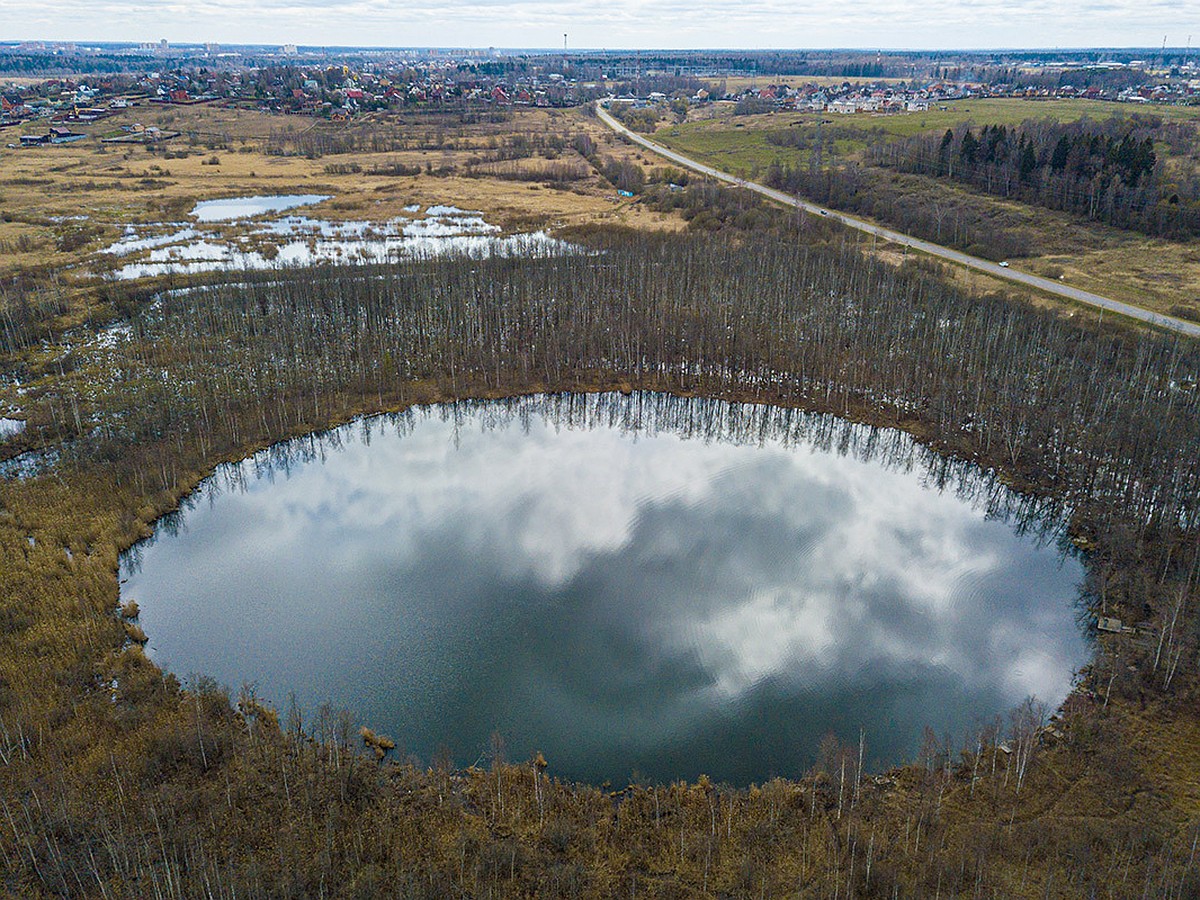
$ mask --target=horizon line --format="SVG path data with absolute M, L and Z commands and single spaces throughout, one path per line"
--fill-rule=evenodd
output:
M 207 41 L 173 41 L 162 38 L 147 40 L 97 40 L 37 37 L 0 40 L 0 47 L 20 48 L 21 44 L 70 44 L 101 47 L 138 47 L 144 44 L 160 44 L 165 39 L 169 47 L 204 49 L 208 43 L 231 49 L 244 48 L 264 50 L 293 46 L 299 51 L 360 51 L 383 52 L 424 51 L 481 51 L 531 53 L 554 55 L 578 53 L 633 52 L 660 53 L 716 53 L 720 52 L 785 53 L 814 52 L 969 54 L 992 53 L 1144 52 L 1161 56 L 1167 53 L 1190 56 L 1200 56 L 1200 47 L 1186 46 L 1112 45 L 1046 46 L 986 46 L 943 48 L 915 46 L 906 47 L 864 46 L 807 46 L 785 47 L 735 46 L 690 47 L 632 46 L 575 47 L 429 44 L 425 45 L 301 44 L 290 41 L 235 43 L 217 40 Z

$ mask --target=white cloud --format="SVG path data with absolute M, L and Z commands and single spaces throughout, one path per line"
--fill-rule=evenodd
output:
M 882 715 L 959 717 L 1002 710 L 1031 694 L 1057 703 L 1084 653 L 1071 606 L 1078 565 L 1059 567 L 1052 550 L 1039 551 L 953 493 L 923 488 L 921 474 L 771 439 L 758 446 L 684 439 L 668 430 L 663 411 L 658 434 L 551 426 L 534 413 L 526 434 L 517 424 L 485 431 L 484 417 L 503 424 L 505 417 L 476 410 L 454 421 L 417 414 L 412 432 L 363 438 L 361 424 L 340 431 L 342 449 L 323 451 L 324 465 L 293 460 L 289 474 L 255 478 L 184 515 L 188 540 L 162 540 L 145 553 L 145 567 L 123 590 L 138 600 L 152 645 L 175 671 L 214 670 L 225 679 L 260 678 L 267 695 L 330 696 L 370 715 L 447 728 L 441 705 L 447 696 L 472 696 L 472 708 L 455 714 L 488 730 L 499 720 L 526 737 L 567 726 L 598 745 L 632 727 L 649 744 L 710 727 L 738 708 L 828 703 L 872 726 Z
M 1200 12 L 1169 0 L 1095 2 L 1091 0 L 1032 0 L 959 2 L 939 0 L 917 5 L 887 0 L 869 0 L 853 5 L 809 5 L 773 0 L 751 4 L 719 0 L 697 5 L 675 0 L 614 0 L 601 6 L 574 0 L 450 0 L 399 4 L 386 0 L 198 0 L 188 3 L 166 0 L 100 2 L 4 0 L 5 21 L 16 24 L 27 39 L 218 41 L 228 43 L 300 43 L 328 45 L 558 47 L 564 31 L 575 48 L 674 48 L 697 47 L 791 48 L 813 47 L 923 48 L 1159 46 L 1165 31 L 1172 46 L 1182 46 L 1190 33 L 1200 35 Z

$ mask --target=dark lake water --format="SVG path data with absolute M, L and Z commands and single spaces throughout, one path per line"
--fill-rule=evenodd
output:
M 154 660 L 181 676 L 203 672 L 236 689 L 246 682 L 282 709 L 291 692 L 306 712 L 329 700 L 427 762 L 444 749 L 459 766 L 477 762 L 498 730 L 515 760 L 542 749 L 557 776 L 622 783 L 634 773 L 658 781 L 699 775 L 741 784 L 806 771 L 826 733 L 856 745 L 862 728 L 869 760 L 879 766 L 914 755 L 925 726 L 959 737 L 1031 696 L 1060 703 L 1087 651 L 1075 618 L 1082 564 L 1063 549 L 1053 510 L 1013 494 L 981 470 L 939 458 L 900 433 L 768 407 L 635 394 L 549 397 L 429 408 L 355 423 L 317 438 L 289 442 L 221 470 L 124 560 L 122 597 L 138 600 Z

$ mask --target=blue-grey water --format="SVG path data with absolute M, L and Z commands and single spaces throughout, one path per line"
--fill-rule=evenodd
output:
M 865 733 L 868 760 L 879 766 L 913 756 L 926 726 L 957 739 L 1032 695 L 1052 705 L 1062 700 L 1088 651 L 1074 617 L 1083 566 L 1063 551 L 1052 510 L 1018 497 L 978 469 L 941 460 L 901 434 L 773 408 L 637 394 L 556 397 L 439 407 L 355 423 L 319 438 L 290 442 L 220 471 L 124 561 L 123 598 L 137 599 L 154 660 L 181 676 L 203 672 L 236 689 L 246 682 L 281 709 L 292 692 L 307 714 L 327 700 L 426 761 L 446 750 L 459 766 L 477 762 L 499 731 L 512 759 L 543 750 L 554 774 L 588 780 L 709 776 L 736 784 L 804 773 L 828 732 L 854 745 Z

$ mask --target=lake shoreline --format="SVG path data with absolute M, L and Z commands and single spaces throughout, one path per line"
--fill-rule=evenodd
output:
M 251 680 L 280 709 L 293 692 L 310 714 L 321 701 L 346 706 L 364 726 L 396 737 L 425 759 L 443 742 L 470 759 L 498 727 L 514 747 L 543 749 L 569 777 L 592 783 L 638 771 L 663 782 L 706 774 L 738 785 L 808 769 L 823 733 L 866 728 L 869 768 L 898 764 L 915 754 L 922 726 L 957 733 L 1032 696 L 1057 707 L 1086 653 L 1074 616 L 1083 569 L 1053 507 L 1003 490 L 994 475 L 967 464 L 952 466 L 905 434 L 773 407 L 655 394 L 609 392 L 423 406 L 408 415 L 365 417 L 223 466 L 143 543 L 125 554 L 121 596 L 137 602 L 154 661 L 170 672 L 209 672 L 228 685 Z

